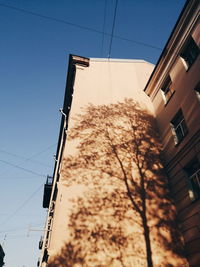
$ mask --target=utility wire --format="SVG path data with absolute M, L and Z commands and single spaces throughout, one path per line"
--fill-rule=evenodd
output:
M 44 153 L 50 149 L 50 148 L 54 147 L 57 143 L 54 144 L 49 146 L 43 150 L 33 155 L 25 160 L 26 161 L 31 160 L 31 159 L 36 157 Z
M 103 56 L 103 51 L 104 41 L 105 37 L 104 39 L 105 35 L 105 30 L 106 16 L 107 4 L 107 0 L 105 0 L 104 7 L 104 11 L 103 26 L 103 30 L 102 41 L 101 52 L 101 56 Z
M 116 0 L 115 7 L 114 15 L 112 28 L 111 37 L 109 50 L 108 57 L 109 59 L 111 55 L 112 44 L 114 31 L 116 19 L 117 9 L 118 4 L 118 0 Z
M 144 46 L 150 48 L 161 51 L 163 50 L 162 48 L 148 44 L 143 42 L 137 41 L 123 37 L 121 37 L 117 35 L 113 35 L 113 38 L 121 39 L 121 40 L 133 43 L 135 44 Z M 108 34 L 106 33 L 106 35 L 110 35 Z
M 60 23 L 64 24 L 81 29 L 82 29 L 100 34 L 103 34 L 103 32 L 92 28 L 83 26 L 79 24 L 72 23 L 68 21 L 49 16 L 44 15 L 34 12 L 26 10 L 27 9 L 17 8 L 17 7 L 5 4 L 0 4 L 0 6 L 18 11 L 24 13 L 39 17 Z M 162 48 L 152 45 L 142 42 L 122 37 L 117 35 L 113 35 L 112 38 L 116 38 L 122 40 L 147 47 L 158 50 L 162 51 Z M 112 35 L 108 33 L 104 33 L 104 35 L 110 36 Z
M 41 185 L 27 198 L 14 212 L 9 216 L 0 224 L 1 226 L 5 224 L 15 216 L 25 205 L 27 205 L 28 202 L 39 192 L 44 185 L 43 184 Z
M 47 151 L 51 148 L 57 144 L 52 144 L 54 145 L 51 145 L 45 149 L 37 153 L 30 157 L 25 159 L 23 162 L 27 162 L 27 161 L 31 160 L 31 159 L 36 157 Z M 21 167 L 23 164 L 18 165 L 14 166 L 10 164 L 10 166 L 16 167 L 17 166 L 18 168 L 22 168 L 23 170 L 23 167 Z M 2 175 L 8 171 L 6 169 L 3 173 L 2 171 L 0 175 Z M 37 173 L 32 173 L 35 174 Z
M 4 160 L 1 160 L 0 158 L 0 162 L 1 162 L 8 165 L 22 170 L 33 174 L 38 175 L 36 176 L 46 177 L 46 175 L 41 174 L 31 170 L 21 167 L 18 165 L 16 165 L 12 163 L 8 162 Z
M 14 157 L 22 159 L 26 161 L 30 161 L 34 163 L 48 167 L 52 167 L 50 165 L 34 160 L 33 160 L 29 158 L 24 157 L 10 152 L 0 149 L 0 153 L 3 153 Z

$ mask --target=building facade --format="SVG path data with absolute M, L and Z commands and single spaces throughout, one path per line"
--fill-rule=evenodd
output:
M 199 116 L 200 112 L 200 48 L 200 26 L 199 19 L 200 5 L 199 1 L 187 1 L 187 2 L 155 68 L 146 86 L 145 91 L 154 105 L 157 122 L 163 146 L 163 151 L 165 158 L 165 166 L 169 179 L 170 190 L 174 199 L 178 215 L 178 219 L 184 238 L 186 251 L 190 266 L 199 266 L 200 260 L 200 230 L 199 226 L 200 218 L 200 120 Z
M 64 101 L 61 111 L 62 117 L 53 177 L 48 177 L 44 190 L 43 208 L 49 208 L 44 235 L 40 242 L 41 256 L 37 266 L 135 266 L 161 267 L 172 266 L 199 266 L 200 258 L 200 233 L 199 229 L 200 209 L 200 147 L 199 143 L 200 135 L 199 113 L 200 105 L 199 49 L 200 41 L 199 10 L 199 0 L 187 1 L 155 68 L 151 63 L 139 60 L 92 59 L 70 55 Z M 162 146 L 161 148 L 156 134 L 156 120 Z M 160 154 L 164 154 L 164 165 L 168 178 L 163 170 Z M 169 183 L 170 194 L 167 192 Z
M 175 209 L 168 193 L 167 186 L 167 178 L 163 172 L 157 135 L 153 105 L 143 89 L 155 66 L 142 60 L 90 59 L 71 55 L 69 61 L 66 89 L 63 108 L 59 140 L 53 179 L 48 176 L 44 191 L 43 208 L 49 208 L 44 236 L 40 243 L 42 255 L 38 266 L 138 266 L 158 267 L 170 265 L 177 266 L 188 266 L 183 253 L 181 236 L 175 224 Z

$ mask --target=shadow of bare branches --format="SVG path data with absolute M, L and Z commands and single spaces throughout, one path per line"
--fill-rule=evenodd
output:
M 68 141 L 78 140 L 75 154 L 64 158 L 62 165 L 62 181 L 70 187 L 73 184 L 84 184 L 87 188 L 84 193 L 73 201 L 73 206 L 68 227 L 70 231 L 70 235 L 65 246 L 59 254 L 51 258 L 48 266 L 119 266 L 172 267 L 187 266 L 183 253 L 181 237 L 175 223 L 175 209 L 169 196 L 167 188 L 167 179 L 163 171 L 161 160 L 160 147 L 154 117 L 131 99 L 125 99 L 125 101 L 114 104 L 98 106 L 90 105 L 85 108 L 82 113 L 74 117 L 75 125 L 70 132 Z

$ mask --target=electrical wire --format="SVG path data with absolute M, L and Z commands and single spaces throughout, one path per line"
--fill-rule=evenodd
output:
M 118 4 L 118 0 L 116 0 L 115 4 L 115 8 L 113 22 L 111 36 L 110 45 L 109 49 L 108 58 L 110 58 L 111 54 L 112 44 L 114 31 L 116 19 L 117 9 Z
M 105 37 L 104 39 L 105 35 L 105 28 L 106 16 L 107 4 L 107 0 L 105 0 L 104 5 L 104 11 L 103 26 L 103 31 L 102 38 L 101 53 L 102 58 L 103 56 L 103 49 L 104 41 Z
M 25 205 L 27 205 L 28 202 L 39 192 L 44 185 L 43 184 L 41 185 L 27 198 L 14 212 L 10 215 L 0 224 L 1 226 L 5 224 L 15 216 Z
M 49 146 L 43 150 L 33 155 L 25 160 L 26 161 L 31 160 L 31 159 L 36 157 L 48 151 L 48 150 L 58 144 L 56 143 L 54 144 Z
M 137 45 L 145 46 L 146 47 L 161 51 L 163 50 L 162 48 L 148 44 L 143 42 L 137 41 L 130 39 L 118 36 L 119 35 L 113 35 L 113 38 L 121 39 L 121 40 L 133 43 Z
M 26 162 L 33 159 L 34 158 L 44 153 L 45 152 L 46 152 L 51 148 L 57 144 L 54 144 L 47 147 L 47 148 L 35 154 L 30 157 L 25 159 L 23 162 Z M 11 165 L 12 163 L 9 164 L 8 162 L 8 164 L 11 166 L 23 169 L 22 164 L 13 166 L 14 165 Z M 5 171 L 0 173 L 0 175 L 2 175 L 8 171 L 9 170 L 5 170 Z M 34 173 L 32 171 L 30 172 L 37 175 L 38 175 L 38 174 L 34 172 Z
M 3 153 L 17 158 L 22 159 L 26 161 L 30 161 L 37 164 L 48 167 L 52 167 L 50 165 L 34 160 L 33 160 L 29 158 L 24 157 L 10 152 L 0 149 L 0 153 Z
M 64 24 L 81 29 L 89 31 L 100 34 L 103 34 L 103 32 L 90 27 L 86 27 L 79 24 L 72 23 L 68 21 L 45 15 L 44 15 L 24 9 L 9 5 L 5 4 L 0 4 L 0 6 L 7 8 L 12 9 L 16 11 L 32 15 L 32 16 L 36 16 L 45 19 L 50 20 L 55 22 Z M 112 35 L 108 33 L 104 33 L 104 35 L 111 36 L 113 37 L 111 38 L 116 38 L 122 40 L 147 47 L 157 50 L 162 50 L 162 48 L 149 44 L 143 42 L 137 41 L 119 36 L 117 35 Z
M 46 175 L 41 174 L 31 170 L 21 167 L 18 165 L 16 165 L 7 161 L 0 159 L 0 163 L 1 162 L 10 166 L 20 169 L 29 173 L 35 174 L 35 175 L 43 177 L 46 177 Z

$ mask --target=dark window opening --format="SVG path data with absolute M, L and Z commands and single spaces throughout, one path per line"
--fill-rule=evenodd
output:
M 172 129 L 173 135 L 174 133 L 175 144 L 181 143 L 179 142 L 185 137 L 188 132 L 187 126 L 181 109 L 180 109 L 174 117 L 171 122 Z
M 171 82 L 170 76 L 168 76 L 163 85 L 161 89 L 162 91 L 163 97 L 166 104 L 170 99 L 174 92 L 174 89 L 172 85 L 172 80 Z
M 190 68 L 195 61 L 199 54 L 199 49 L 198 45 L 197 45 L 192 37 L 191 37 L 186 44 L 186 45 L 183 50 L 181 54 L 180 55 L 184 60 L 186 64 L 187 69 Z
M 200 164 L 197 158 L 194 158 L 184 169 L 187 174 L 188 178 L 189 186 L 189 195 L 191 199 L 191 200 L 195 200 L 200 199 Z

